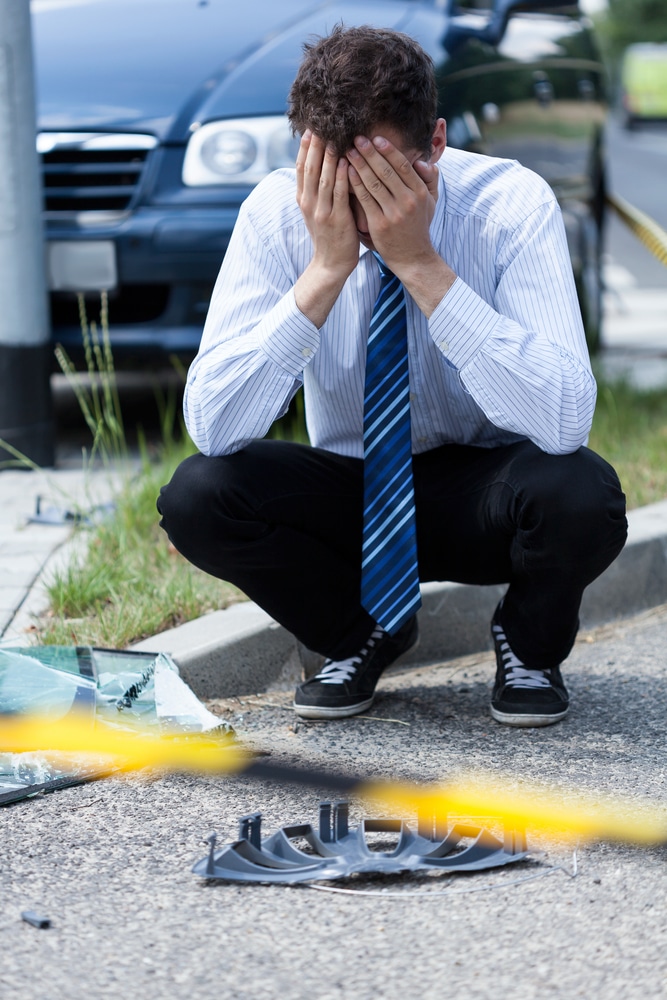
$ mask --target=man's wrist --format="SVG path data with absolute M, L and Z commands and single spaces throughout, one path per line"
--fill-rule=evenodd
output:
M 323 325 L 341 292 L 351 271 L 346 268 L 328 266 L 313 258 L 297 281 L 294 286 L 294 296 L 297 307 L 318 329 Z
M 457 275 L 433 249 L 433 252 L 414 259 L 404 265 L 396 266 L 395 273 L 425 316 L 429 318 L 457 279 Z

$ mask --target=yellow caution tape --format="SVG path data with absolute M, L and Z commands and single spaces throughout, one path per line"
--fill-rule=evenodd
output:
M 651 845 L 667 842 L 667 808 L 617 801 L 568 791 L 559 796 L 547 787 L 526 786 L 519 792 L 503 790 L 504 775 L 491 776 L 471 773 L 458 781 L 441 787 L 388 783 L 385 787 L 374 785 L 360 787 L 358 793 L 398 809 L 410 809 L 427 815 L 432 814 L 444 824 L 450 814 L 472 817 L 492 817 L 504 823 L 508 830 L 524 831 L 528 828 L 550 837 L 584 840 L 599 840 Z
M 11 716 L 0 718 L 0 751 L 18 752 L 41 751 L 46 755 L 50 752 L 74 752 L 113 757 L 115 769 L 129 771 L 149 767 L 212 773 L 235 773 L 246 768 L 252 757 L 236 743 L 205 735 L 195 734 L 187 736 L 181 734 L 166 735 L 141 729 L 130 731 L 98 725 L 92 728 L 89 720 L 70 715 L 66 720 L 52 721 L 38 717 L 20 718 Z
M 596 798 L 573 792 L 558 794 L 547 787 L 523 787 L 521 791 L 503 791 L 503 782 L 511 783 L 510 776 L 474 774 L 443 786 L 390 781 L 380 782 L 259 760 L 234 741 L 225 742 L 207 735 L 160 735 L 141 730 L 130 732 L 96 725 L 72 717 L 55 723 L 36 718 L 3 717 L 0 721 L 0 751 L 74 752 L 112 757 L 115 768 L 127 771 L 152 768 L 234 775 L 246 772 L 248 777 L 326 787 L 343 790 L 400 812 L 411 811 L 431 816 L 444 825 L 450 815 L 495 818 L 514 831 L 529 829 L 551 836 L 591 840 L 606 840 L 640 844 L 667 843 L 667 807 L 644 805 Z
M 656 222 L 643 212 L 636 208 L 619 196 L 607 194 L 606 201 L 629 227 L 641 241 L 663 264 L 667 265 L 667 231 Z

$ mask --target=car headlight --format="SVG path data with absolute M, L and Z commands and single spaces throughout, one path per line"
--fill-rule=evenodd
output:
M 298 138 L 293 138 L 286 115 L 216 121 L 196 127 L 188 143 L 184 160 L 182 175 L 183 183 L 188 186 L 255 184 L 275 168 L 294 166 L 299 143 Z

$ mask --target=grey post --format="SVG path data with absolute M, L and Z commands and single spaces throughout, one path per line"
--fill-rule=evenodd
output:
M 0 0 L 0 437 L 38 465 L 52 465 L 54 460 L 54 432 L 49 377 L 51 365 L 50 335 L 47 308 L 44 255 L 41 218 L 41 190 L 36 145 L 36 122 L 29 0 Z M 11 455 L 0 445 L 0 462 Z

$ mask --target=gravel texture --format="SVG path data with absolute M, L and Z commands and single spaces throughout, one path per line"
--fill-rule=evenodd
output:
M 572 844 L 544 842 L 527 832 L 535 860 L 492 872 L 440 877 L 362 877 L 344 885 L 376 895 L 341 895 L 309 888 L 208 883 L 191 874 L 190 866 L 207 852 L 203 839 L 214 828 L 222 841 L 235 839 L 238 816 L 261 809 L 266 834 L 286 823 L 316 819 L 318 791 L 209 777 L 145 774 L 102 780 L 0 809 L 0 996 L 20 1000 L 78 1000 L 85 997 L 206 1000 L 218 996 L 237 1000 L 448 997 L 487 998 L 654 998 L 667 996 L 666 851 L 604 844 L 579 846 L 573 873 Z M 326 764 L 370 775 L 439 779 L 471 767 L 483 769 L 514 787 L 535 780 L 654 802 L 667 817 L 665 750 L 667 606 L 582 636 L 564 670 L 574 705 L 568 720 L 543 730 L 514 730 L 493 723 L 487 707 L 494 666 L 488 654 L 388 675 L 368 716 L 328 723 L 297 721 L 290 708 L 291 692 L 282 690 L 211 703 L 248 743 L 271 752 L 271 758 Z M 20 920 L 25 909 L 50 918 L 52 927 L 42 931 Z M 353 821 L 364 813 L 363 804 L 353 803 Z M 556 864 L 563 868 L 529 881 Z

